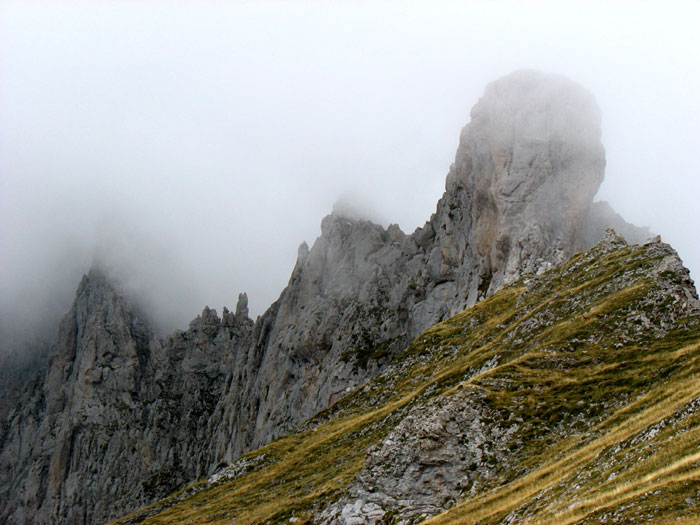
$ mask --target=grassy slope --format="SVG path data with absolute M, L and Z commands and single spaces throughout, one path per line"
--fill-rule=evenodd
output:
M 366 448 L 381 441 L 410 408 L 437 396 L 448 396 L 457 392 L 478 395 L 500 416 L 494 424 L 519 426 L 508 446 L 511 459 L 497 468 L 496 475 L 462 496 L 465 500 L 433 519 L 434 523 L 499 523 L 508 516 L 518 522 L 549 523 L 596 523 L 617 518 L 627 523 L 697 516 L 700 505 L 700 340 L 700 319 L 684 307 L 683 300 L 660 290 L 677 285 L 682 277 L 670 271 L 653 274 L 668 253 L 663 244 L 645 247 L 594 248 L 542 276 L 521 281 L 423 333 L 384 373 L 306 423 L 300 430 L 244 456 L 241 461 L 250 464 L 237 478 L 211 484 L 201 481 L 182 492 L 119 521 L 123 523 L 219 523 L 287 522 L 294 515 L 302 523 L 344 494 L 364 462 Z

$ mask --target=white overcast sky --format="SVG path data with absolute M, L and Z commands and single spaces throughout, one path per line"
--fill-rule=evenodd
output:
M 592 90 L 601 108 L 607 160 L 606 178 L 599 194 L 630 222 L 651 227 L 673 244 L 696 277 L 700 276 L 700 191 L 698 154 L 700 147 L 700 5 L 695 2 L 362 2 L 219 2 L 193 1 L 36 2 L 0 0 L 0 297 L 3 320 L 47 319 L 68 307 L 80 275 L 87 270 L 98 244 L 115 259 L 134 287 L 147 290 L 161 317 L 181 326 L 205 305 L 234 307 L 238 292 L 247 290 L 254 315 L 263 312 L 286 285 L 301 241 L 311 244 L 320 232 L 320 221 L 339 197 L 361 204 L 368 215 L 385 224 L 396 221 L 407 233 L 423 223 L 435 209 L 464 124 L 487 83 L 518 68 L 534 68 L 566 75 Z

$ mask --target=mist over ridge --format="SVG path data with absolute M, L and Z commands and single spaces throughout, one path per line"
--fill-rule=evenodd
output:
M 634 166 L 648 126 L 618 126 L 641 143 L 622 151 L 602 119 L 621 110 L 603 66 L 615 63 L 614 45 L 604 46 L 609 61 L 572 60 L 581 51 L 591 60 L 605 31 L 631 36 L 617 25 L 627 12 L 543 9 L 504 4 L 440 4 L 446 11 L 420 6 L 337 4 L 326 10 L 308 10 L 308 4 L 237 4 L 230 8 L 104 3 L 95 8 L 54 10 L 63 33 L 33 3 L 23 12 L 31 32 L 12 25 L 7 79 L 10 123 L 1 134 L 5 172 L 2 217 L 4 307 L 0 320 L 20 337 L 49 341 L 61 309 L 41 299 L 70 303 L 70 288 L 80 281 L 50 348 L 20 347 L 21 353 L 0 358 L 0 522 L 107 523 L 146 505 L 145 514 L 126 516 L 127 522 L 175 517 L 159 500 L 172 494 L 185 522 L 202 521 L 200 510 L 250 523 L 299 521 L 346 522 L 426 518 L 461 502 L 515 481 L 515 511 L 528 501 L 539 508 L 542 494 L 559 493 L 562 513 L 593 495 L 558 491 L 562 477 L 598 472 L 602 460 L 607 471 L 589 482 L 606 514 L 613 494 L 618 512 L 628 509 L 628 489 L 647 504 L 647 497 L 591 446 L 618 456 L 618 444 L 667 424 L 660 441 L 676 428 L 698 431 L 650 460 L 664 459 L 654 473 L 635 468 L 646 460 L 625 458 L 630 470 L 654 488 L 658 475 L 683 476 L 700 443 L 699 393 L 692 366 L 700 337 L 700 305 L 693 280 L 668 238 L 649 240 L 655 212 L 687 218 L 696 193 L 694 179 L 665 206 L 661 190 L 651 200 L 635 199 L 653 171 L 639 172 L 620 194 L 644 215 L 643 222 L 603 200 L 607 155 Z M 689 158 L 692 122 L 668 144 L 657 141 L 646 162 L 663 148 L 665 170 Z M 662 504 L 669 512 L 693 498 L 699 466 L 687 487 Z M 639 80 L 628 70 L 618 75 L 628 99 Z M 538 494 L 528 490 L 533 477 L 548 479 Z M 204 493 L 212 483 L 224 501 Z M 665 514 L 654 502 L 650 520 Z M 29 33 L 42 38 L 17 46 Z M 688 226 L 672 230 L 694 236 Z
M 698 139 L 698 51 L 691 22 L 696 8 L 689 3 L 672 15 L 659 5 L 562 8 L 546 3 L 497 9 L 486 4 L 399 7 L 382 3 L 371 20 L 365 8 L 346 4 L 318 13 L 308 4 L 226 7 L 212 4 L 183 8 L 138 4 L 128 8 L 105 2 L 91 7 L 66 4 L 55 7 L 7 2 L 0 6 L 1 104 L 4 117 L 0 130 L 1 213 L 0 228 L 0 318 L 3 324 L 34 335 L 36 326 L 52 327 L 69 306 L 81 275 L 87 271 L 96 253 L 111 264 L 126 287 L 140 291 L 165 331 L 184 326 L 205 306 L 232 308 L 240 291 L 247 291 L 253 316 L 262 313 L 285 287 L 301 242 L 314 243 L 322 219 L 339 199 L 372 218 L 397 223 L 408 234 L 433 214 L 469 110 L 489 81 L 524 66 L 562 73 L 592 90 L 603 112 L 603 142 L 607 151 L 606 179 L 599 193 L 629 222 L 649 226 L 677 249 L 695 275 L 700 266 L 695 227 L 699 224 L 697 166 L 693 145 Z M 383 20 L 389 19 L 393 29 L 387 33 Z

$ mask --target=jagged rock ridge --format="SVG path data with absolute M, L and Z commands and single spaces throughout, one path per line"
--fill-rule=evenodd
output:
M 612 231 L 603 242 L 539 276 L 527 276 L 468 309 L 425 331 L 381 373 L 283 438 L 247 454 L 209 478 L 185 489 L 182 493 L 121 519 L 119 523 L 183 523 L 234 519 L 238 523 L 316 523 L 345 524 L 414 523 L 438 514 L 433 523 L 695 523 L 700 507 L 697 496 L 700 471 L 700 384 L 700 303 L 692 280 L 674 250 L 661 242 L 630 246 Z
M 600 114 L 590 93 L 567 79 L 523 70 L 492 83 L 472 111 L 434 216 L 412 234 L 333 214 L 322 220 L 322 234 L 310 249 L 303 243 L 289 283 L 277 301 L 253 325 L 242 297 L 235 314 L 225 311 L 221 319 L 208 307 L 185 331 L 159 341 L 109 281 L 95 269 L 80 284 L 75 304 L 62 323 L 58 340 L 45 374 L 27 395 L 29 399 L 6 419 L 0 438 L 0 498 L 6 502 L 0 517 L 11 522 L 102 521 L 139 506 L 285 433 L 375 375 L 421 331 L 502 288 L 525 272 L 541 272 L 599 239 L 600 207 L 591 203 L 604 174 L 604 151 L 600 141 Z
M 206 424 L 225 386 L 225 363 L 234 349 L 249 343 L 253 322 L 244 314 L 225 314 L 223 322 L 209 309 L 192 322 L 187 332 L 178 332 L 163 342 L 157 339 L 110 281 L 96 268 L 81 281 L 72 309 L 62 321 L 59 331 L 59 341 L 51 358 L 45 378 L 36 384 L 34 395 L 21 410 L 15 411 L 2 435 L 2 455 L 3 521 L 43 523 L 57 522 L 86 523 L 101 522 L 123 509 L 144 504 L 206 471 L 209 459 L 200 443 L 207 441 Z

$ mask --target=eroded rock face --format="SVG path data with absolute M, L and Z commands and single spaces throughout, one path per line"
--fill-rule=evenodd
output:
M 254 323 L 248 318 L 247 297 L 241 295 L 234 314 L 225 309 L 221 319 L 208 307 L 185 331 L 159 341 L 105 277 L 94 271 L 82 281 L 73 308 L 63 321 L 58 342 L 45 376 L 34 388 L 31 400 L 10 415 L 0 437 L 1 501 L 10 501 L 0 516 L 13 522 L 99 522 L 139 507 L 290 430 L 374 375 L 419 332 L 472 304 L 524 273 L 542 271 L 602 237 L 601 215 L 591 213 L 591 201 L 603 177 L 604 153 L 600 140 L 600 114 L 589 92 L 567 79 L 524 70 L 492 83 L 472 112 L 472 119 L 462 132 L 456 157 L 447 177 L 446 190 L 429 222 L 408 236 L 395 225 L 386 228 L 335 213 L 322 220 L 322 233 L 311 249 L 302 244 L 290 281 L 278 300 Z M 387 497 L 401 498 L 400 489 L 386 488 Z
M 590 204 L 603 178 L 605 159 L 600 139 L 600 114 L 591 94 L 567 79 L 523 70 L 488 85 L 484 95 L 471 112 L 471 121 L 462 131 L 456 158 L 447 179 L 447 191 L 439 205 L 434 230 L 443 233 L 439 244 L 444 255 L 446 245 L 458 254 L 465 250 L 473 259 L 471 265 L 462 265 L 457 273 L 462 281 L 470 281 L 466 300 L 471 305 L 479 295 L 492 292 L 524 272 L 535 271 L 546 262 L 557 262 L 583 247 L 580 231 Z M 454 260 L 463 261 L 463 257 L 443 257 L 443 263 L 454 268 Z M 464 266 L 471 266 L 477 270 L 467 276 Z
M 178 332 L 165 341 L 159 341 L 144 324 L 136 311 L 100 271 L 93 269 L 81 282 L 72 308 L 61 323 L 58 341 L 42 381 L 37 383 L 24 406 L 10 415 L 1 433 L 0 471 L 2 507 L 0 521 L 12 523 L 88 523 L 103 522 L 129 509 L 149 502 L 207 471 L 210 461 L 202 444 L 207 441 L 206 424 L 224 388 L 226 376 L 222 365 L 237 346 L 249 344 L 252 322 L 246 317 L 234 316 L 229 327 L 222 327 L 216 313 L 206 307 L 187 332 Z

